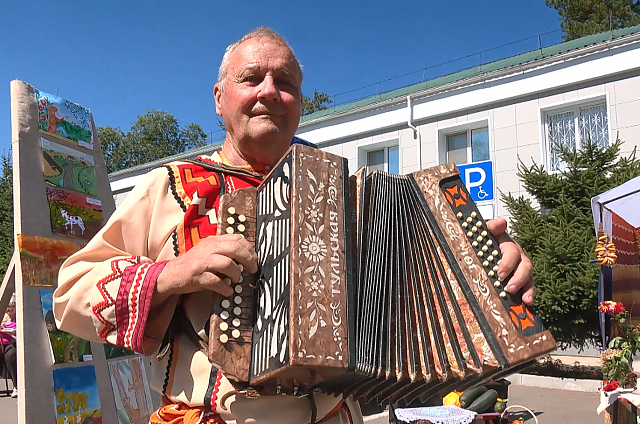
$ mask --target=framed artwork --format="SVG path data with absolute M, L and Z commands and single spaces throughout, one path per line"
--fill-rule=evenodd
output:
M 18 234 L 17 237 L 21 264 L 23 284 L 35 286 L 57 287 L 57 279 L 59 270 L 63 262 L 70 256 L 83 246 L 71 241 L 52 239 L 43 237 Z
M 54 396 L 56 407 L 56 424 L 102 424 L 102 414 L 94 366 L 82 366 L 80 367 L 72 367 L 58 368 L 53 370 L 53 376 Z
M 41 137 L 43 160 L 43 168 L 45 180 L 48 184 L 58 187 L 69 189 L 85 193 L 92 196 L 98 196 L 97 185 L 97 177 L 93 157 L 87 154 Z
M 90 342 L 58 329 L 54 317 L 52 309 L 52 301 L 53 289 L 40 289 L 40 296 L 43 315 L 49 336 L 54 363 L 84 362 L 92 360 L 92 352 Z
M 103 218 L 101 200 L 84 195 L 59 188 L 51 187 L 46 187 L 46 192 L 49 205 L 52 230 L 54 234 L 82 239 L 89 240 L 101 229 Z
M 110 362 L 108 365 L 118 418 L 118 424 L 147 424 L 154 409 L 149 388 L 149 385 L 142 357 L 136 357 Z
M 88 149 L 93 149 L 93 131 L 91 119 L 91 112 L 86 108 L 57 96 L 35 89 L 35 95 L 37 104 L 39 128 L 41 131 Z

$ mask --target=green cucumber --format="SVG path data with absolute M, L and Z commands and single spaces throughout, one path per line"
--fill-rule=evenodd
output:
M 465 408 L 473 403 L 473 401 L 488 390 L 485 386 L 477 386 L 466 390 L 462 394 L 459 399 L 460 404 L 462 408 Z
M 499 396 L 496 390 L 490 389 L 475 399 L 471 405 L 467 409 L 474 412 L 482 413 L 493 408 Z

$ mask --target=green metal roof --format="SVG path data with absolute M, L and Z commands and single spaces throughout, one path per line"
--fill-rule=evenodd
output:
M 325 110 L 302 116 L 300 122 L 305 123 L 323 117 L 344 112 L 392 99 L 404 97 L 411 94 L 477 76 L 539 60 L 600 43 L 640 32 L 640 25 L 634 26 L 591 35 L 553 45 L 484 64 L 415 84 L 392 90 L 359 100 L 335 106 Z

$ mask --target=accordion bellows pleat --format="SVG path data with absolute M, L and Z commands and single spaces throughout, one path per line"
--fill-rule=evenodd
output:
M 499 248 L 462 183 L 455 165 L 444 165 L 400 177 L 376 171 L 366 177 L 362 168 L 350 178 L 345 158 L 301 145 L 295 145 L 258 188 L 223 195 L 220 204 L 218 233 L 239 232 L 255 245 L 259 260 L 258 275 L 245 274 L 233 297 L 217 301 L 210 322 L 209 359 L 240 387 L 250 387 L 261 393 L 302 395 L 313 390 L 378 400 L 409 401 L 466 387 L 509 373 L 556 348 L 553 338 L 519 296 L 505 292 L 507 281 L 498 280 Z

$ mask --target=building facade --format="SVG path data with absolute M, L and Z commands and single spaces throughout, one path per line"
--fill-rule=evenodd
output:
M 563 168 L 554 148 L 556 144 L 577 148 L 590 137 L 604 147 L 619 138 L 624 141 L 623 154 L 629 154 L 640 142 L 640 25 L 567 42 L 501 60 L 315 113 L 303 117 L 297 135 L 316 144 L 320 148 L 348 159 L 351 173 L 362 166 L 394 173 L 409 173 L 452 161 L 459 166 L 461 173 L 485 218 L 509 215 L 500 199 L 501 194 L 526 195 L 517 175 L 518 165 L 543 164 L 550 173 Z M 207 146 L 199 150 L 109 175 L 118 205 L 143 173 L 168 160 L 210 153 L 220 146 Z

